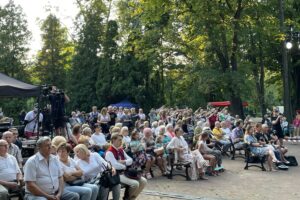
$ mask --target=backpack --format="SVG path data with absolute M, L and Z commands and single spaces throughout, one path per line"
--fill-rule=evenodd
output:
M 285 165 L 289 166 L 298 166 L 298 163 L 295 157 L 296 156 L 285 156 L 285 159 L 291 163 Z

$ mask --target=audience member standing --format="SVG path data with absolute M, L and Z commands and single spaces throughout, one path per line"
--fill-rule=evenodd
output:
M 38 112 L 38 108 L 36 105 L 33 110 L 28 112 L 25 117 L 24 121 L 26 125 L 25 128 L 25 134 L 26 138 L 29 138 L 33 136 L 36 136 L 38 132 L 38 123 L 41 123 L 43 120 L 43 115 L 44 114 L 40 113 L 38 118 L 37 114 Z M 39 117 L 39 121 L 38 119 Z

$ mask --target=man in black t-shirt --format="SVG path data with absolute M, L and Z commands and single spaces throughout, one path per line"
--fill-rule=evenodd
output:
M 52 86 L 52 89 L 49 96 L 49 100 L 51 105 L 51 117 L 53 121 L 53 127 L 54 125 L 56 135 L 61 135 L 65 136 L 66 135 L 65 124 L 65 103 L 68 103 L 70 100 L 68 96 L 64 93 L 58 90 L 57 90 L 56 86 Z

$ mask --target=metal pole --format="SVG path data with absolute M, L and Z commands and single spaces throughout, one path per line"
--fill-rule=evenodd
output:
M 292 120 L 290 100 L 289 73 L 287 53 L 286 45 L 286 41 L 285 39 L 282 43 L 282 57 L 283 77 L 283 88 L 284 92 L 283 95 L 284 109 L 284 113 L 287 118 L 288 122 L 291 122 Z M 285 19 L 284 14 L 285 4 L 284 0 L 279 0 L 279 14 L 280 26 L 280 30 L 283 34 L 285 32 L 284 17 Z
M 40 130 L 40 123 L 39 125 L 40 117 L 40 109 L 41 99 L 41 95 L 39 95 L 38 100 L 38 105 L 37 120 L 37 132 L 38 130 L 37 135 L 37 139 L 36 142 L 39 138 Z

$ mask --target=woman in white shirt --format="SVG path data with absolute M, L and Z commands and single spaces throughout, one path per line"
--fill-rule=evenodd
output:
M 146 117 L 144 113 L 143 114 L 143 109 L 139 109 L 139 111 L 138 115 L 141 121 L 145 121 L 146 119 Z
M 84 180 L 88 182 L 96 177 L 103 172 L 105 168 L 109 167 L 109 165 L 98 153 L 94 152 L 93 153 L 89 151 L 87 147 L 83 144 L 78 144 L 74 149 L 74 151 L 78 159 L 76 163 L 77 163 L 80 168 L 82 169 L 83 173 Z M 119 200 L 120 196 L 120 190 L 121 188 L 120 183 L 112 188 L 108 188 L 100 187 L 99 194 L 100 195 L 99 200 L 104 200 L 108 199 L 109 189 L 111 189 L 113 193 L 113 199 L 115 200 Z M 116 171 L 113 167 L 112 170 L 113 176 L 116 172 Z
M 70 182 L 80 179 L 82 179 L 83 173 L 79 166 L 77 165 L 73 159 L 69 157 L 69 154 L 71 150 L 71 146 L 65 143 L 63 143 L 58 147 L 57 154 L 60 162 L 60 166 L 63 172 L 63 176 L 66 183 L 65 185 L 65 189 L 71 192 L 75 192 L 79 194 L 80 196 L 80 200 L 96 200 L 97 198 L 98 193 L 98 189 L 97 185 L 90 184 L 86 183 L 80 186 L 72 186 L 67 183 Z
M 127 126 L 125 126 L 121 128 L 121 135 L 123 135 L 123 147 L 125 151 L 127 150 L 131 141 L 131 137 L 129 135 L 129 131 Z
M 92 142 L 93 140 L 94 145 L 98 146 L 102 149 L 104 145 L 108 144 L 107 143 L 105 135 L 102 133 L 102 129 L 101 126 L 97 125 L 95 125 L 95 133 L 91 136 Z
M 199 179 L 206 180 L 208 179 L 204 177 L 204 170 L 208 165 L 208 164 L 204 159 L 198 150 L 196 151 L 190 152 L 189 149 L 188 145 L 183 136 L 183 131 L 180 127 L 176 127 L 175 130 L 175 135 L 167 146 L 167 149 L 173 151 L 175 156 L 175 162 L 178 160 L 182 162 L 190 162 L 191 164 L 191 179 L 193 180 L 197 180 L 198 178 L 198 173 L 199 175 Z
M 230 121 L 222 121 L 221 124 L 221 128 L 223 133 L 225 133 L 225 138 L 228 139 L 229 139 L 230 135 L 231 135 L 231 131 L 229 127 L 230 123 Z

